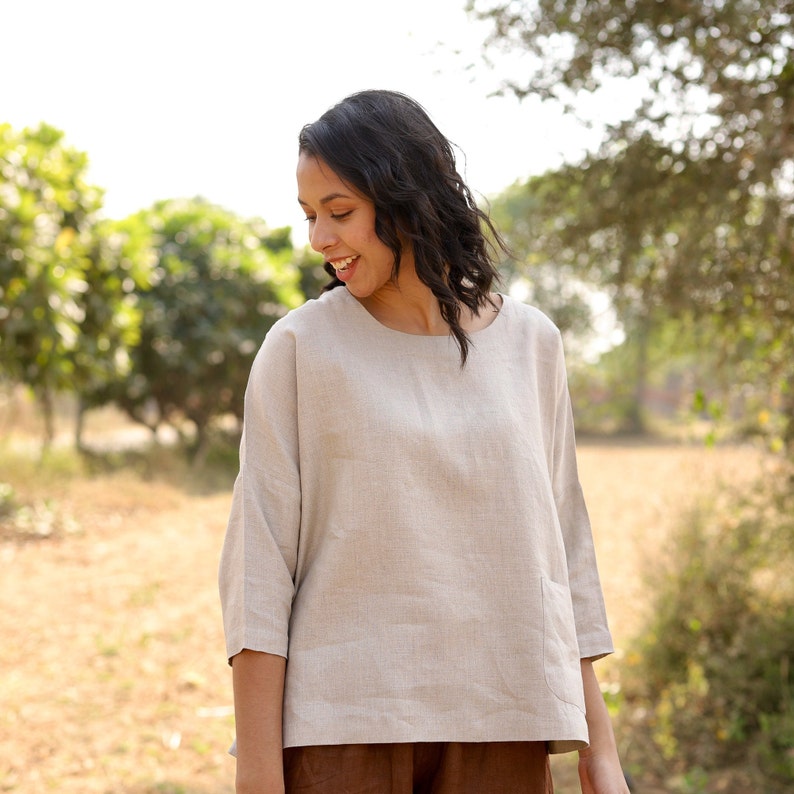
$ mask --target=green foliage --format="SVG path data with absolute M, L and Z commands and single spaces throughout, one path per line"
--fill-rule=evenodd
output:
M 470 0 L 466 7 L 493 25 L 487 46 L 521 52 L 527 72 L 505 80 L 505 89 L 519 96 L 536 95 L 574 107 L 583 92 L 608 101 L 605 86 L 614 91 L 620 80 L 631 79 L 645 86 L 645 98 L 630 118 L 607 128 L 602 145 L 579 164 L 566 166 L 552 177 L 563 189 L 544 193 L 534 221 L 558 237 L 549 244 L 550 261 L 578 272 L 611 291 L 629 339 L 653 325 L 659 312 L 697 315 L 720 323 L 720 335 L 713 338 L 726 362 L 732 364 L 735 384 L 764 388 L 766 407 L 783 417 L 780 444 L 794 452 L 794 298 L 794 136 L 792 132 L 794 97 L 794 25 L 790 0 L 725 2 L 687 0 L 673 4 L 650 0 L 622 3 L 544 0 Z
M 124 261 L 143 258 L 150 263 L 148 277 L 134 282 L 138 308 L 141 317 L 139 342 L 130 350 L 131 376 L 88 395 L 93 405 L 112 399 L 132 417 L 154 429 L 163 422 L 177 423 L 185 417 L 194 424 L 200 446 L 211 421 L 227 412 L 241 419 L 243 394 L 252 360 L 268 328 L 288 309 L 300 303 L 299 274 L 293 263 L 288 229 L 271 231 L 260 220 L 243 221 L 231 213 L 200 199 L 164 201 L 129 218 L 115 227 Z
M 243 394 L 253 356 L 272 322 L 303 299 L 301 286 L 317 286 L 316 262 L 307 254 L 294 266 L 289 227 L 270 231 L 261 220 L 246 221 L 203 200 L 162 202 L 123 221 L 100 221 L 101 191 L 86 184 L 87 156 L 65 145 L 62 132 L 45 125 L 17 133 L 5 124 L 0 129 L 0 377 L 30 386 L 44 408 L 48 439 L 53 435 L 53 396 L 60 390 L 77 392 L 82 410 L 114 400 L 134 418 L 151 426 L 188 419 L 195 427 L 200 447 L 211 420 L 227 412 L 241 419 Z
M 559 239 L 555 233 L 560 218 L 557 214 L 546 211 L 553 197 L 557 208 L 577 199 L 572 195 L 567 195 L 571 185 L 556 174 L 551 173 L 530 180 L 525 184 L 517 183 L 509 187 L 491 202 L 491 216 L 514 257 L 502 261 L 500 269 L 510 291 L 523 284 L 528 292 L 527 298 L 552 318 L 561 330 L 576 337 L 586 336 L 592 329 L 592 311 L 588 301 L 588 293 L 591 282 L 573 262 L 566 262 L 557 246 Z
M 13 487 L 9 484 L 4 482 L 0 482 L 0 521 L 5 520 L 16 511 L 15 503 L 15 496 Z
M 788 785 L 794 784 L 794 681 L 790 664 L 794 657 L 794 579 L 794 472 L 786 466 L 781 471 L 773 471 L 744 491 L 733 492 L 719 500 L 704 500 L 689 514 L 685 516 L 661 560 L 656 560 L 647 587 L 652 596 L 651 618 L 637 645 L 637 656 L 627 669 L 623 687 L 627 698 L 635 707 L 650 710 L 643 722 L 651 728 L 653 741 L 673 769 L 714 771 L 743 761 L 757 764 L 768 780 Z
M 0 340 L 0 368 L 7 378 L 30 385 L 46 405 L 56 390 L 74 385 L 75 357 L 79 355 L 81 339 L 80 327 L 85 311 L 83 300 L 95 264 L 89 253 L 95 214 L 101 205 L 101 192 L 84 181 L 88 163 L 86 155 L 65 145 L 62 132 L 42 123 L 38 128 L 16 132 L 8 125 L 0 125 Z
M 324 271 L 323 264 L 324 258 L 307 246 L 297 254 L 296 265 L 300 273 L 300 290 L 307 299 L 318 298 L 323 288 L 330 280 L 330 276 Z
M 72 385 L 80 395 L 90 395 L 128 375 L 131 367 L 130 352 L 140 341 L 141 308 L 139 304 L 139 292 L 150 287 L 153 262 L 143 242 L 131 240 L 118 222 L 102 220 L 94 225 L 86 253 L 85 284 L 80 298 L 81 320 L 79 326 L 80 342 L 72 357 L 75 375 Z
M 585 432 L 636 433 L 636 412 L 641 411 L 640 424 L 649 431 L 714 442 L 724 436 L 735 438 L 764 435 L 775 431 L 772 414 L 765 410 L 764 395 L 746 387 L 741 393 L 741 402 L 732 403 L 728 398 L 734 385 L 733 370 L 723 366 L 723 358 L 717 354 L 719 331 L 714 325 L 689 316 L 667 317 L 661 311 L 650 325 L 643 345 L 638 344 L 637 332 L 623 343 L 603 353 L 595 362 L 576 365 L 570 368 L 569 381 L 574 403 L 577 426 Z M 647 372 L 640 383 L 634 375 L 643 366 Z M 752 419 L 755 423 L 751 428 L 746 425 Z M 639 360 L 640 354 L 645 356 L 644 363 Z

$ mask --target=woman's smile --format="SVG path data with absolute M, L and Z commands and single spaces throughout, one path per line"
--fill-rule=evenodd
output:
M 337 277 L 343 281 L 353 275 L 352 274 L 351 270 L 359 258 L 358 254 L 341 259 L 330 259 L 328 260 L 336 272 Z

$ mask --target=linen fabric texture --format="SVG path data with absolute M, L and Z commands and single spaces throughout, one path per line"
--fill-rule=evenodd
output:
M 461 368 L 459 350 L 451 337 L 406 334 L 383 326 L 341 286 L 287 314 L 270 329 L 253 365 L 246 393 L 240 465 L 218 574 L 228 658 L 247 648 L 287 657 L 283 726 L 284 746 L 417 742 L 546 741 L 551 753 L 582 749 L 588 741 L 579 658 L 598 658 L 612 651 L 590 525 L 578 477 L 573 423 L 560 332 L 542 313 L 507 296 L 492 324 L 473 334 L 468 364 Z

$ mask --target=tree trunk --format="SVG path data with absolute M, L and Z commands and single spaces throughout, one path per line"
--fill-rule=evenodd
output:
M 78 397 L 78 401 L 75 422 L 75 447 L 76 451 L 80 452 L 84 451 L 83 440 L 83 433 L 84 429 L 86 408 L 82 397 Z
M 794 462 L 794 374 L 787 378 L 782 396 L 781 407 L 781 412 L 784 420 L 783 435 L 784 452 L 786 456 L 790 461 Z
M 38 396 L 44 422 L 44 433 L 42 451 L 47 452 L 51 447 L 55 438 L 55 427 L 53 397 L 51 391 L 48 386 L 43 386 L 38 392 Z
M 648 374 L 648 358 L 651 322 L 647 314 L 643 313 L 637 319 L 633 340 L 636 355 L 632 394 L 631 401 L 626 412 L 625 423 L 625 430 L 632 434 L 643 434 L 647 431 L 644 408 Z

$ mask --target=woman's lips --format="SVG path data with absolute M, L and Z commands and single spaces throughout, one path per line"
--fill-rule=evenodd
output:
M 358 257 L 357 255 L 346 257 L 346 258 L 329 261 L 333 268 L 338 272 L 347 270 L 350 266 Z
M 348 257 L 334 260 L 329 260 L 331 265 L 334 267 L 337 277 L 340 281 L 345 282 L 349 280 L 352 276 L 359 257 L 358 255 Z

